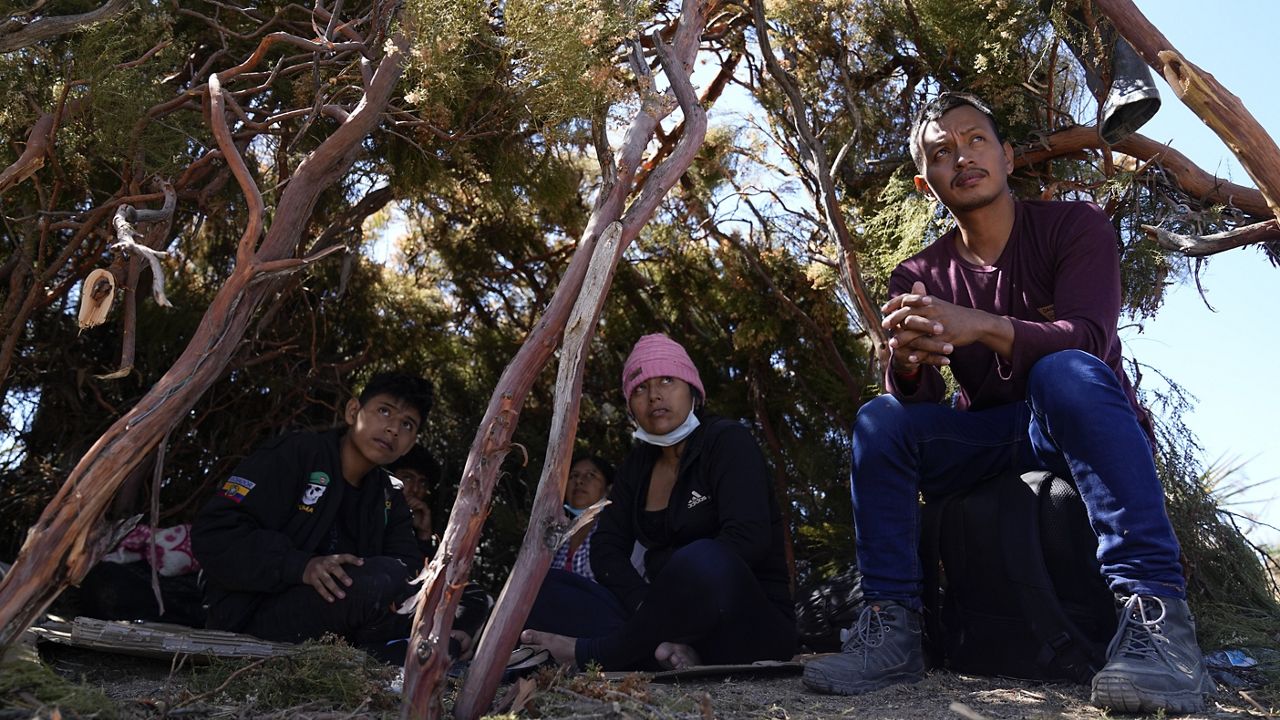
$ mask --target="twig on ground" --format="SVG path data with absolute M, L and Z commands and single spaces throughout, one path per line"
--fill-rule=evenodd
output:
M 262 665 L 274 656 L 268 656 L 255 661 L 230 673 L 226 679 L 219 685 L 213 689 L 199 694 L 192 697 L 175 705 L 173 709 L 193 704 L 199 701 L 214 696 L 226 688 L 239 676 Z
M 949 706 L 949 709 L 967 720 L 986 720 L 988 719 L 965 704 L 954 700 Z
M 1255 709 L 1267 717 L 1272 717 L 1273 715 L 1250 696 L 1248 692 L 1244 690 L 1239 690 L 1238 694 Z

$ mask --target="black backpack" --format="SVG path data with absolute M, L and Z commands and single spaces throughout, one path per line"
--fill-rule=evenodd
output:
M 1115 600 L 1101 575 L 1096 557 L 1097 539 L 1089 525 L 1082 500 L 1072 483 L 1047 472 L 1009 472 L 965 492 L 925 503 L 921 550 L 925 573 L 925 620 L 931 658 L 961 672 L 1048 681 L 1087 682 L 1104 665 L 1106 649 L 1117 627 Z
M 828 653 L 840 651 L 842 643 L 841 631 L 851 626 L 857 618 L 862 602 L 861 574 L 854 568 L 840 573 L 798 593 L 795 609 L 798 639 L 802 651 L 810 653 Z

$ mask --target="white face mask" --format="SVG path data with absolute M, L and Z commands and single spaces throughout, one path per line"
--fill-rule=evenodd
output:
M 689 436 L 701 424 L 691 408 L 686 420 L 678 427 L 665 435 L 654 435 L 639 427 L 633 432 L 633 438 L 655 446 L 668 447 L 679 443 Z

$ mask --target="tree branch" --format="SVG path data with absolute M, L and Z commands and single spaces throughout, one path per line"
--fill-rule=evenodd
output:
M 1226 232 L 1202 236 L 1193 236 L 1178 234 L 1150 225 L 1141 225 L 1142 230 L 1161 247 L 1191 257 L 1201 257 L 1211 255 L 1252 244 L 1280 242 L 1280 227 L 1274 218 L 1263 222 L 1242 227 Z
M 109 0 L 104 5 L 92 11 L 74 15 L 46 17 L 23 26 L 20 30 L 0 36 L 0 53 L 8 53 L 79 29 L 84 26 L 108 19 L 124 11 L 130 4 L 130 0 Z
M 565 327 L 545 462 L 520 552 L 499 597 L 464 685 L 455 703 L 455 719 L 479 718 L 488 709 L 499 683 L 506 658 L 517 640 L 548 569 L 558 541 L 565 537 L 563 502 L 565 487 L 577 429 L 586 356 L 616 268 L 615 257 L 622 239 L 622 225 L 616 222 L 609 225 L 595 246 L 582 286 Z
M 468 455 L 457 497 L 439 549 L 426 569 L 405 666 L 403 717 L 434 718 L 440 713 L 447 659 L 439 640 L 450 636 L 453 614 L 468 575 L 501 461 L 509 451 L 515 423 L 535 378 L 551 356 L 581 288 L 594 247 L 605 227 L 622 217 L 624 204 L 632 189 L 636 171 L 661 119 L 671 111 L 674 105 L 652 91 L 647 66 L 635 68 L 642 85 L 641 106 L 624 135 L 617 162 L 616 184 L 598 198 L 581 240 L 551 300 L 532 332 L 504 371 L 491 398 Z M 620 240 L 611 260 L 614 267 L 647 218 L 638 212 L 641 207 L 655 207 L 660 197 L 648 197 L 655 182 L 664 177 L 671 185 L 687 168 L 672 163 L 691 161 L 703 133 L 691 125 L 681 144 L 696 138 L 692 153 L 680 148 L 650 178 L 636 203 L 628 211 Z M 474 717 L 486 710 L 492 696 L 477 683 L 496 687 L 496 678 L 488 677 L 494 670 L 501 671 L 502 657 L 511 647 L 483 639 L 466 683 L 478 685 L 454 707 L 457 717 Z M 674 44 L 676 56 L 684 66 L 691 66 L 706 19 L 707 8 L 697 0 L 684 0 Z M 690 117 L 702 113 L 700 108 L 686 110 Z
M 245 195 L 248 205 L 248 222 L 237 247 L 237 264 L 249 262 L 257 240 L 262 232 L 264 220 L 264 209 L 262 196 L 235 144 L 226 121 L 220 81 L 218 74 L 210 74 L 208 84 L 208 89 L 211 106 L 210 118 L 213 132 L 224 158 Z
M 44 159 L 50 145 L 56 118 L 53 113 L 44 113 L 37 120 L 29 131 L 25 149 L 17 160 L 0 173 L 0 195 L 37 172 L 44 164 Z
M 1191 197 L 1236 207 L 1250 216 L 1261 219 L 1272 214 L 1262 193 L 1255 189 L 1222 180 L 1200 168 L 1188 158 L 1170 146 L 1162 144 L 1135 132 L 1110 148 L 1143 161 L 1158 159 L 1161 168 L 1172 177 L 1180 189 Z M 1089 149 L 1104 149 L 1095 126 L 1074 126 L 1041 137 L 1035 145 L 1017 147 L 1015 151 L 1015 167 L 1019 168 Z
M 1280 219 L 1280 150 L 1275 141 L 1248 111 L 1240 100 L 1219 83 L 1213 76 L 1181 56 L 1168 40 L 1130 0 L 1097 0 L 1097 4 L 1108 17 L 1117 30 L 1156 71 L 1161 72 L 1178 97 L 1214 131 L 1234 154 L 1264 196 L 1273 216 Z
M 787 72 L 780 64 L 772 48 L 762 0 L 752 0 L 751 6 L 759 47 L 769 73 L 779 85 L 787 97 L 801 152 L 799 167 L 805 170 L 818 190 L 814 202 L 824 217 L 829 235 L 836 240 L 841 250 L 842 276 L 845 280 L 849 294 L 860 317 L 860 323 L 872 342 L 874 358 L 881 358 L 887 351 L 887 336 L 880 324 L 879 306 L 872 302 L 864 281 L 858 260 L 858 253 L 836 194 L 823 142 L 816 135 L 804 111 L 805 105 L 799 90 Z
M 121 204 L 113 217 L 112 223 L 117 237 L 117 242 L 111 245 L 110 249 L 125 253 L 136 253 L 146 259 L 152 271 L 152 292 L 155 302 L 162 307 L 173 307 L 164 294 L 164 274 L 159 257 L 167 256 L 167 252 L 151 248 L 136 242 L 135 239 L 144 237 L 141 233 L 137 232 L 132 223 L 136 214 L 133 207 L 127 204 Z
M 705 26 L 708 8 L 705 4 L 685 2 L 672 45 L 667 45 L 657 30 L 650 36 L 662 67 L 684 117 L 680 139 L 668 157 L 644 177 L 639 197 L 634 200 L 621 218 L 624 229 L 624 248 L 639 232 L 640 228 L 650 217 L 662 199 L 692 163 L 705 138 L 707 123 L 706 114 L 690 82 L 689 75 L 701 35 L 701 29 Z M 689 30 L 692 25 L 698 32 Z

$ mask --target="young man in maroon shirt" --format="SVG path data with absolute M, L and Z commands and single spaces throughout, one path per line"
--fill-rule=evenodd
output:
M 1115 229 L 1097 207 L 1089 203 L 1014 201 L 1006 180 L 1012 169 L 1012 147 L 1002 139 L 990 109 L 972 94 L 945 93 L 925 106 L 912 128 L 911 147 L 917 166 L 916 188 L 946 205 L 958 226 L 893 271 L 883 325 L 893 337 L 885 382 L 889 393 L 864 405 L 853 428 L 852 492 L 865 605 L 841 654 L 806 665 L 805 686 L 822 693 L 857 694 L 922 677 L 918 493 L 933 498 L 965 489 L 1012 467 L 1027 470 L 1046 469 L 1075 481 L 1099 541 L 1098 557 L 1110 588 L 1125 600 L 1118 631 L 1109 649 L 1107 665 L 1092 680 L 1092 702 L 1121 712 L 1198 711 L 1212 686 L 1203 665 L 1185 595 L 1177 541 L 1169 523 L 1152 456 L 1150 424 L 1123 369 L 1116 329 L 1122 301 Z M 961 389 L 952 406 L 943 405 L 941 366 L 949 366 Z

